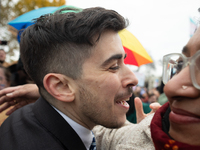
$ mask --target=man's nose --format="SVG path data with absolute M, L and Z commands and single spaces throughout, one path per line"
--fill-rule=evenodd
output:
M 122 86 L 125 87 L 129 87 L 136 86 L 138 84 L 138 80 L 133 72 L 134 71 L 132 71 L 125 65 L 122 75 Z

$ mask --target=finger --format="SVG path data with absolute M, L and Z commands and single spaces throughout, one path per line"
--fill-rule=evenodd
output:
M 2 112 L 7 109 L 11 106 L 9 103 L 6 103 L 0 107 L 0 112 Z
M 7 97 L 5 96 L 1 96 L 0 99 L 0 105 L 1 105 L 6 102 L 7 102 Z
M 0 105 L 4 104 L 2 103 L 13 101 L 13 96 L 9 96 L 13 94 L 10 93 L 5 95 L 1 97 L 0 98 Z
M 6 113 L 6 115 L 10 115 L 16 110 L 22 107 L 19 107 L 21 106 L 15 105 L 13 108 L 9 109 Z
M 6 96 L 10 98 L 12 98 L 19 95 L 18 92 L 18 91 L 21 87 L 22 86 L 18 86 L 14 87 L 9 87 L 2 90 L 0 90 L 0 98 L 2 96 Z
M 144 120 L 145 115 L 146 116 L 143 110 L 143 107 L 142 102 L 140 98 L 136 97 L 134 100 L 136 112 L 137 123 L 139 123 L 143 118 Z
M 11 114 L 18 109 L 28 104 L 24 101 L 22 101 L 18 103 L 12 108 L 10 109 L 6 112 L 6 115 L 10 115 Z
M 15 91 L 11 93 L 6 93 L 5 96 L 0 97 L 0 105 L 1 105 L 6 102 L 9 102 L 11 106 L 12 105 L 15 105 L 16 102 L 14 102 L 15 98 L 16 100 L 19 94 L 19 92 L 17 91 Z
M 14 100 L 7 102 L 11 105 L 10 106 L 16 105 L 18 102 L 15 100 Z
M 18 104 L 17 100 L 13 99 L 9 101 L 6 101 L 0 108 L 0 112 L 1 112 L 9 108 L 10 107 L 15 105 Z
M 16 87 L 11 87 L 13 88 L 6 88 L 0 91 L 0 105 L 1 105 L 6 102 L 12 101 L 13 100 L 13 96 L 14 98 L 16 94 L 15 93 L 17 92 L 13 91 L 17 89 Z
M 15 91 L 8 93 L 6 93 L 6 96 L 10 98 L 13 98 L 21 96 L 21 92 L 20 94 L 19 90 L 15 90 Z
M 12 114 L 16 109 L 13 109 L 16 107 L 13 107 L 13 108 L 7 111 L 6 114 L 8 116 Z
M 161 106 L 158 102 L 153 102 L 155 103 L 151 103 L 149 107 L 152 109 L 151 113 L 153 113 L 157 111 Z
M 1 90 L 0 91 L 0 97 L 7 94 L 8 93 L 14 92 L 13 91 L 17 88 L 15 87 L 7 87 L 9 88 L 5 88 Z

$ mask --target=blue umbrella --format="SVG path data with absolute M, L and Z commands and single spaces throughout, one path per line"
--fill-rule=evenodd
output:
M 46 14 L 53 13 L 58 10 L 66 7 L 73 8 L 75 8 L 81 11 L 82 9 L 74 7 L 75 6 L 70 6 L 62 5 L 64 6 L 56 7 L 44 7 L 30 11 L 24 14 L 9 22 L 8 21 L 8 25 L 10 25 L 17 29 L 18 30 L 25 28 L 33 24 L 34 24 L 33 19 L 40 17 L 42 15 Z M 64 13 L 66 12 L 61 12 Z
M 28 12 L 24 14 L 9 22 L 9 23 L 7 24 L 12 26 L 18 30 L 19 30 L 23 28 L 27 27 L 33 24 L 32 20 L 39 17 L 43 14 L 47 14 L 52 12 L 53 11 L 57 9 L 57 7 L 44 7 L 42 8 L 36 9 Z

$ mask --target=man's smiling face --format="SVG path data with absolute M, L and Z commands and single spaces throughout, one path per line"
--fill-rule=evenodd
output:
M 78 101 L 76 111 L 80 114 L 78 115 L 86 124 L 89 122 L 88 126 L 92 127 L 97 124 L 102 125 L 106 127 L 113 127 L 111 128 L 119 127 L 123 125 L 126 119 L 126 112 L 128 111 L 129 107 L 126 101 L 131 97 L 132 93 L 132 86 L 137 85 L 138 81 L 133 73 L 124 63 L 125 53 L 122 45 L 121 40 L 117 32 L 107 30 L 101 34 L 101 37 L 95 46 L 90 58 L 85 61 L 82 67 L 82 74 L 81 79 L 77 79 L 77 89 L 78 93 L 76 96 L 76 100 Z

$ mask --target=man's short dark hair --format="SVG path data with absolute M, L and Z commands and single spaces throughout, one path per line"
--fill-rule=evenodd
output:
M 73 12 L 65 13 L 58 13 L 47 15 L 42 16 L 36 20 L 35 24 L 30 26 L 26 29 L 24 31 L 21 36 L 20 49 L 22 62 L 26 71 L 39 87 L 43 87 L 43 79 L 46 74 L 51 73 L 58 73 L 63 74 L 74 79 L 77 79 L 81 77 L 82 65 L 87 58 L 89 58 L 92 52 L 92 48 L 98 41 L 100 37 L 102 32 L 106 30 L 112 30 L 117 32 L 123 29 L 128 25 L 128 21 L 125 19 L 114 10 L 109 10 L 98 7 L 93 8 L 83 9 L 82 11 L 77 13 Z

